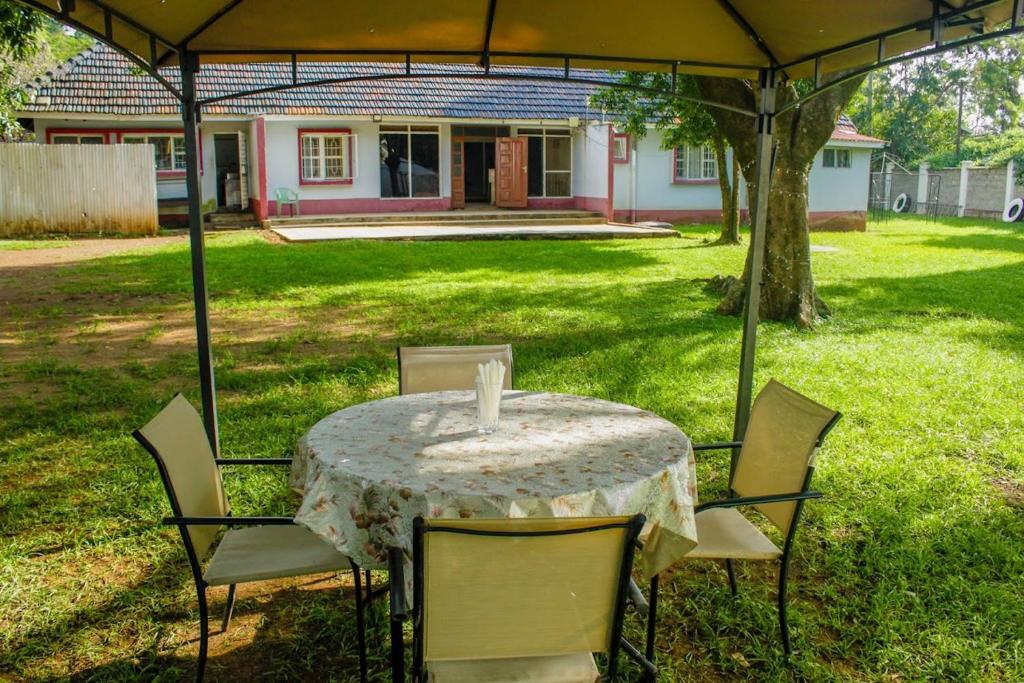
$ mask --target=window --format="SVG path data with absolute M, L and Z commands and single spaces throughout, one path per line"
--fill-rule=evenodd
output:
M 56 134 L 51 137 L 51 144 L 105 144 L 105 134 Z
M 154 151 L 155 165 L 157 171 L 165 173 L 182 173 L 186 171 L 185 152 L 185 146 L 183 134 L 177 133 L 152 133 L 142 134 L 124 133 L 119 140 L 124 144 L 148 144 L 152 146 Z
M 528 197 L 571 197 L 572 161 L 572 142 L 569 129 L 521 129 L 516 132 L 519 137 L 527 137 Z
M 629 135 L 624 133 L 615 133 L 613 137 L 613 142 L 612 159 L 614 163 L 628 163 L 630 151 L 629 142 Z
M 710 146 L 702 146 L 682 145 L 675 148 L 674 180 L 678 181 L 713 180 L 718 179 L 718 164 L 715 150 Z
M 407 126 L 381 125 L 379 137 L 381 198 L 440 197 L 440 140 L 438 128 L 433 126 Z
M 318 130 L 299 129 L 300 165 L 300 184 L 337 184 L 350 183 L 354 177 L 353 162 L 354 137 L 348 129 Z
M 825 149 L 823 152 L 823 166 L 827 168 L 851 168 L 852 164 L 851 153 L 849 149 Z

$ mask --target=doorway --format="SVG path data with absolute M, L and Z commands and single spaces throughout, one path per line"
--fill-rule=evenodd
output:
M 465 194 L 467 203 L 474 203 L 493 204 L 492 184 L 495 156 L 495 143 L 491 141 L 474 141 L 466 140 L 465 145 Z
M 242 210 L 242 201 L 240 183 L 239 139 L 237 133 L 216 133 L 214 137 L 216 173 L 217 201 L 218 208 L 236 211 Z

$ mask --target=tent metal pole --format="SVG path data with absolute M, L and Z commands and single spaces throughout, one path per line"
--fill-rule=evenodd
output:
M 182 106 L 186 168 L 186 186 L 188 202 L 188 216 L 197 343 L 197 355 L 204 423 L 214 455 L 219 455 L 219 439 L 213 362 L 208 311 L 208 296 L 205 271 L 204 230 L 201 207 L 201 194 L 199 170 L 199 107 L 196 94 L 195 78 L 199 65 L 198 57 L 195 53 L 182 51 L 180 61 L 182 88 Z
M 742 441 L 748 424 L 752 401 L 757 331 L 765 252 L 767 216 L 774 147 L 774 127 L 777 73 L 774 69 L 765 69 L 760 73 L 761 100 L 756 124 L 757 130 L 756 163 L 755 168 L 756 190 L 751 227 L 751 240 L 748 256 L 747 276 L 740 364 L 733 437 L 733 441 Z M 730 481 L 735 470 L 739 449 L 734 447 L 730 470 Z

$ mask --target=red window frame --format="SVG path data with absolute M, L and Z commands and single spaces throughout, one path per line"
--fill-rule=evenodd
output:
M 103 144 L 122 144 L 123 137 L 138 135 L 184 135 L 184 128 L 47 128 L 46 133 L 46 144 L 53 144 L 53 137 L 65 135 L 102 135 L 104 139 Z M 186 177 L 186 170 L 156 170 L 158 179 L 177 179 Z M 200 174 L 203 174 L 203 149 L 202 136 L 200 135 L 198 140 L 199 146 L 199 162 Z
M 621 133 L 617 132 L 613 134 L 613 140 L 612 157 L 613 163 L 629 163 L 631 154 L 630 135 L 627 133 Z M 615 141 L 622 138 L 625 142 L 624 148 L 625 150 L 625 157 L 616 156 L 615 151 Z
M 673 152 L 671 169 L 672 177 L 672 183 L 676 185 L 719 185 L 719 178 L 693 178 L 681 177 L 677 175 L 678 161 L 678 152 L 680 145 L 673 146 Z M 719 174 L 723 170 L 719 169 Z
M 297 128 L 297 141 L 298 177 L 300 186 L 351 185 L 354 179 L 353 153 L 354 153 L 353 137 L 347 137 L 347 156 L 346 161 L 348 178 L 339 179 L 307 179 L 303 176 L 302 153 L 302 137 L 307 134 L 322 135 L 352 135 L 351 129 L 347 128 Z

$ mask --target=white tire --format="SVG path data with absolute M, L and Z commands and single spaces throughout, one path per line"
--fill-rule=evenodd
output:
M 910 199 L 906 193 L 900 193 L 896 198 L 891 209 L 897 213 L 903 213 L 907 211 L 910 203 Z
M 1002 221 L 1008 223 L 1016 222 L 1020 220 L 1024 214 L 1024 199 L 1020 198 L 1013 198 L 1006 207 L 1002 215 Z

